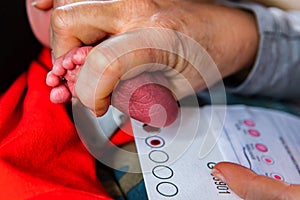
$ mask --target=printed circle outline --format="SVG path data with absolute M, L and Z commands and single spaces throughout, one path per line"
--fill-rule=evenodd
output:
M 156 178 L 161 179 L 163 180 L 172 178 L 174 174 L 174 171 L 169 167 L 165 165 L 159 165 L 155 166 L 152 170 L 152 173 Z M 169 169 L 171 173 L 171 175 L 167 177 L 160 177 L 156 174 L 155 173 L 155 169 L 159 167 L 164 167 L 165 169 Z
M 177 195 L 179 191 L 177 186 L 173 183 L 166 181 L 162 182 L 160 182 L 156 187 L 157 192 L 161 195 L 167 197 L 173 197 Z M 172 186 L 174 186 L 175 190 L 176 190 L 174 194 L 170 194 L 170 195 L 162 193 L 159 189 L 159 185 L 160 186 L 163 184 L 168 184 Z
M 152 150 L 148 155 L 149 159 L 155 163 L 164 163 L 168 161 L 169 160 L 169 156 L 165 151 L 159 150 Z M 151 156 L 151 154 L 156 153 L 154 152 L 159 152 L 164 154 L 165 156 L 166 154 L 166 159 L 163 161 L 158 161 L 154 160 Z
M 164 146 L 165 145 L 165 141 L 162 137 L 158 136 L 149 136 L 151 137 L 147 137 L 145 141 L 146 145 L 152 148 L 160 148 Z M 155 146 L 151 145 L 150 143 L 151 141 L 148 142 L 148 140 L 151 140 L 152 138 L 156 138 L 154 139 L 158 138 L 162 143 L 162 144 Z

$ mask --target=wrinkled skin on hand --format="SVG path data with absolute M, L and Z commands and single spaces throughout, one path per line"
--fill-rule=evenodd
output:
M 60 6 L 53 10 L 51 21 L 51 44 L 55 59 L 74 48 L 84 45 L 90 45 L 99 44 L 89 55 L 80 72 L 75 87 L 76 93 L 81 102 L 98 116 L 102 116 L 107 110 L 110 103 L 110 95 L 121 77 L 138 66 L 150 63 L 158 63 L 172 68 L 182 76 L 175 73 L 168 73 L 162 69 L 170 84 L 170 89 L 178 99 L 209 87 L 221 79 L 251 64 L 256 52 L 257 43 L 255 22 L 252 14 L 235 9 L 200 3 L 196 1 L 150 0 L 121 0 L 117 1 L 87 1 Z M 129 32 L 138 29 L 157 28 L 178 31 L 169 37 L 157 37 L 149 39 L 149 35 L 139 36 L 137 31 L 131 36 Z M 202 48 L 208 51 L 209 56 L 188 45 L 182 38 L 178 37 L 177 33 L 182 33 L 202 46 Z M 118 51 L 129 47 L 132 43 L 145 47 L 134 52 L 133 51 L 119 58 Z M 164 43 L 172 52 L 146 47 Z M 188 81 L 192 90 L 188 90 L 183 81 Z M 134 75 L 136 76 L 145 71 L 149 69 L 144 69 Z M 118 58 L 115 63 L 109 63 L 114 58 Z M 238 28 L 229 31 L 228 27 Z M 217 65 L 218 70 L 211 70 Z M 178 56 L 178 52 L 182 52 L 182 56 Z M 240 35 L 238 39 L 232 36 Z M 208 61 L 212 58 L 215 63 Z M 88 93 L 87 88 L 92 92 Z M 106 43 L 102 44 L 103 39 Z

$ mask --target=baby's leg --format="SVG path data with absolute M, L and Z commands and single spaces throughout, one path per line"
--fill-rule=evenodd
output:
M 55 62 L 52 71 L 49 72 L 46 79 L 46 85 L 53 87 L 50 94 L 50 100 L 54 103 L 64 103 L 68 101 L 73 97 L 76 97 L 75 90 L 74 91 L 75 84 L 77 77 L 77 73 L 82 64 L 83 64 L 88 53 L 92 47 L 87 47 L 75 48 L 66 54 L 58 58 Z

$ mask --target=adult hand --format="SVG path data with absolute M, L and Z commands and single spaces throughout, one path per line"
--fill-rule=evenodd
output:
M 254 172 L 242 166 L 232 163 L 225 162 L 216 164 L 213 170 L 213 175 L 219 179 L 227 184 L 230 188 L 234 192 L 243 199 L 248 200 L 280 200 L 282 199 L 295 200 L 300 198 L 300 185 L 294 185 L 265 176 L 255 174 Z
M 88 1 L 69 4 L 55 9 L 52 14 L 52 36 L 51 45 L 55 59 L 74 48 L 84 45 L 92 45 L 109 37 L 104 43 L 100 43 L 95 49 L 91 51 L 85 63 L 80 72 L 75 91 L 79 99 L 99 116 L 104 114 L 110 102 L 110 96 L 119 79 L 134 68 L 138 68 L 138 72 L 132 73 L 128 78 L 137 75 L 143 71 L 156 71 L 159 67 L 152 69 L 139 68 L 137 66 L 150 63 L 158 63 L 173 68 L 189 81 L 194 91 L 201 90 L 220 79 L 236 72 L 252 64 L 257 50 L 258 40 L 256 24 L 253 15 L 245 11 L 227 7 L 190 1 L 154 0 L 121 0 L 117 1 Z M 215 62 L 221 75 L 219 77 L 212 73 L 211 66 L 206 66 L 201 62 L 202 66 L 192 66 L 187 60 L 197 61 L 203 59 L 203 53 L 195 52 L 191 46 L 175 34 L 168 38 L 159 34 L 154 38 L 149 39 L 144 37 L 138 31 L 131 32 L 129 31 L 150 27 L 158 27 L 176 31 L 183 34 L 202 45 L 208 52 Z M 164 74 L 169 78 L 171 90 L 180 98 L 191 93 L 185 91 L 181 84 L 183 79 L 165 69 L 159 69 L 168 71 Z M 153 46 L 157 44 L 165 44 L 172 49 L 173 53 L 151 48 L 144 48 L 148 46 Z M 126 54 L 119 58 L 119 53 L 129 46 L 134 48 L 143 47 L 137 51 Z M 211 79 L 207 85 L 203 79 L 202 75 Z M 181 58 L 176 52 L 180 50 L 185 57 Z M 117 62 L 111 63 L 114 58 L 118 58 Z M 201 69 L 202 76 L 197 73 Z
M 61 6 L 72 3 L 81 1 L 85 1 L 83 0 L 35 0 L 31 1 L 31 4 L 37 8 L 41 10 L 49 10 L 53 8 L 55 8 L 59 6 Z
M 50 19 L 52 12 L 53 8 L 67 4 L 79 1 L 80 0 L 26 0 L 26 7 L 29 20 L 32 30 L 36 37 L 44 46 L 49 47 L 50 47 Z

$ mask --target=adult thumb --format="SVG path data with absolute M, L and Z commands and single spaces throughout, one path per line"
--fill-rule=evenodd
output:
M 227 184 L 233 192 L 234 192 L 243 199 L 250 200 L 260 200 L 289 199 L 293 200 L 300 199 L 300 185 L 291 184 L 265 176 L 258 175 L 249 169 L 245 167 L 241 166 L 237 164 L 226 162 L 216 164 L 212 172 L 214 176 L 218 178 Z
M 75 88 L 76 95 L 84 105 L 94 112 L 97 116 L 101 116 L 105 113 L 110 102 L 110 96 L 120 80 L 127 80 L 146 72 L 162 71 L 164 75 L 168 78 L 169 88 L 178 100 L 215 83 L 216 81 L 221 79 L 221 75 L 210 56 L 207 53 L 197 42 L 185 35 L 176 31 L 168 29 L 151 27 L 152 28 L 143 28 L 137 29 L 113 36 L 94 47 L 90 52 L 85 61 L 78 75 Z

